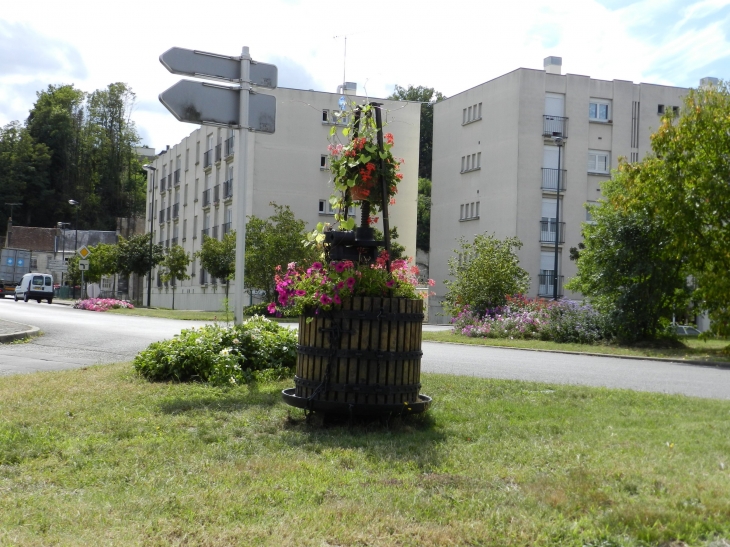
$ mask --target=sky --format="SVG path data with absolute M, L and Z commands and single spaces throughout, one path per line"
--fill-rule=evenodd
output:
M 695 88 L 703 76 L 730 79 L 730 0 L 528 0 L 504 2 L 457 0 L 438 2 L 397 0 L 358 2 L 336 2 L 315 0 L 143 1 L 35 0 L 31 3 L 6 1 L 0 14 L 0 127 L 14 120 L 25 121 L 36 99 L 36 93 L 52 84 L 71 84 L 88 93 L 114 82 L 126 82 L 137 95 L 132 115 L 143 144 L 158 150 L 176 144 L 196 127 L 176 120 L 158 100 L 158 95 L 183 77 L 169 73 L 158 60 L 160 55 L 173 46 L 234 56 L 240 55 L 242 46 L 248 46 L 254 60 L 278 65 L 280 86 L 334 92 L 343 80 L 357 82 L 359 94 L 383 98 L 392 93 L 395 85 L 433 87 L 448 97 L 518 68 L 542 69 L 545 56 L 563 57 L 563 73 L 580 74 L 607 80 L 616 79 Z

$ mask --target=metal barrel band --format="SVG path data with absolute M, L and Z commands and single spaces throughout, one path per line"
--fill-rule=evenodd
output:
M 420 359 L 424 353 L 421 350 L 407 351 L 400 352 L 392 351 L 362 350 L 329 348 L 321 348 L 310 346 L 306 346 L 297 344 L 297 353 L 302 355 L 324 357 L 347 358 L 359 358 L 382 361 L 387 360 L 392 361 Z
M 423 322 L 425 315 L 422 313 L 410 313 L 384 312 L 381 310 L 368 311 L 354 310 L 339 310 L 334 312 L 340 319 L 361 319 L 387 321 L 416 322 Z
M 375 384 L 371 385 L 361 384 L 329 384 L 328 388 L 332 391 L 343 393 L 352 393 L 367 394 L 386 395 L 408 393 L 415 392 L 417 394 L 421 387 L 420 383 L 415 384 L 395 385 L 387 385 Z M 306 379 L 295 376 L 294 381 L 296 386 L 306 388 L 315 388 L 319 386 L 320 382 Z

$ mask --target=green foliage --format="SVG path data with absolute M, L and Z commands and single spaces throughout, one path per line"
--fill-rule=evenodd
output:
M 406 259 L 405 251 L 405 247 L 397 242 L 399 236 L 398 231 L 396 226 L 392 226 L 389 231 L 390 237 L 390 243 L 391 249 L 390 258 L 392 261 L 400 259 Z M 384 235 L 382 231 L 373 227 L 373 239 L 377 241 L 384 241 Z
M 578 274 L 566 284 L 566 288 L 580 292 L 591 299 L 595 306 L 608 317 L 619 339 L 628 343 L 655 338 L 662 333 L 662 319 L 669 319 L 674 309 L 683 307 L 688 298 L 682 257 L 674 255 L 672 221 L 645 208 L 621 206 L 626 201 L 627 189 L 655 176 L 660 164 L 656 159 L 648 159 L 638 164 L 622 163 L 613 180 L 604 184 L 602 189 L 605 199 L 600 205 L 590 207 L 594 222 L 583 227 L 584 245 L 577 258 Z
M 223 239 L 219 240 L 207 236 L 203 237 L 201 248 L 195 255 L 199 260 L 201 267 L 204 269 L 213 277 L 226 280 L 225 288 L 226 298 L 228 297 L 229 281 L 234 278 L 235 270 L 236 234 L 234 230 L 224 234 Z
M 457 255 L 450 258 L 448 262 L 451 279 L 445 281 L 447 291 L 444 297 L 444 309 L 454 317 L 466 306 L 470 306 L 473 311 L 484 314 L 488 309 L 504 305 L 507 296 L 526 293 L 530 284 L 530 275 L 519 266 L 519 261 L 514 251 L 523 245 L 516 237 L 499 240 L 493 234 L 477 234 L 473 242 L 468 242 L 463 236 L 459 241 L 460 247 L 454 251 Z
M 266 219 L 262 219 L 255 216 L 249 217 L 246 230 L 246 261 L 245 284 L 247 288 L 265 291 L 264 300 L 273 300 L 276 283 L 274 277 L 277 265 L 285 265 L 294 262 L 307 265 L 317 259 L 318 253 L 315 248 L 305 245 L 306 233 L 306 223 L 302 220 L 296 218 L 289 206 L 280 206 L 273 202 L 269 204 L 274 208 L 275 213 Z
M 430 251 L 430 224 L 431 202 L 431 190 L 432 184 L 430 179 L 421 177 L 418 181 L 417 223 L 416 243 L 416 247 L 426 252 Z
M 151 236 L 150 232 L 145 234 L 132 236 L 128 240 L 120 236 L 117 246 L 118 260 L 118 272 L 125 276 L 132 274 L 145 275 L 154 267 L 161 263 L 165 257 L 162 245 L 153 243 L 150 247 Z
M 294 331 L 262 317 L 254 317 L 236 326 L 207 325 L 198 329 L 184 330 L 174 339 L 153 343 L 134 358 L 134 368 L 141 375 L 151 381 L 171 381 L 180 382 L 199 381 L 218 385 L 246 383 L 256 379 L 256 372 L 273 369 L 287 375 L 292 372 L 296 362 L 296 348 L 297 336 Z
M 415 87 L 411 85 L 406 88 L 396 85 L 393 93 L 387 99 L 396 100 L 416 101 L 421 102 L 420 130 L 419 153 L 419 167 L 418 176 L 430 180 L 432 176 L 433 122 L 433 105 L 437 102 L 446 99 L 446 96 L 432 88 L 421 86 Z
M 88 94 L 69 85 L 51 86 L 37 93 L 37 98 L 24 127 L 15 122 L 0 130 L 0 193 L 9 201 L 23 203 L 16 210 L 16 223 L 50 227 L 61 221 L 75 218 L 76 213 L 68 203 L 70 198 L 80 202 L 79 223 L 81 228 L 115 230 L 117 218 L 129 218 L 144 211 L 146 179 L 135 151 L 140 139 L 130 118 L 136 96 L 126 84 L 116 83 Z M 6 211 L 0 211 L 0 222 L 4 225 L 7 218 Z
M 91 253 L 89 256 L 89 269 L 85 272 L 84 279 L 90 283 L 100 283 L 102 276 L 109 276 L 118 273 L 118 246 L 115 244 L 99 244 L 90 248 Z
M 166 250 L 165 256 L 161 264 L 162 269 L 161 280 L 164 282 L 173 282 L 172 310 L 174 308 L 175 280 L 185 280 L 190 279 L 190 275 L 186 272 L 191 260 L 189 253 L 185 252 L 184 248 L 179 245 L 174 245 Z

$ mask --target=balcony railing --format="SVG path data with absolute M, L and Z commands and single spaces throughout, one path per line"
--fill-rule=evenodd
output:
M 209 228 L 206 228 L 201 230 L 201 238 L 205 239 L 204 238 L 209 236 Z
M 165 190 L 166 176 L 164 176 L 160 178 L 160 193 L 165 192 Z
M 225 144 L 225 155 L 226 157 L 230 156 L 234 154 L 234 136 L 229 137 L 231 138 L 226 139 Z
M 228 222 L 221 225 L 221 236 L 224 236 L 231 231 L 232 227 L 232 222 Z
M 174 173 L 174 186 L 176 187 L 180 185 L 181 173 L 181 169 L 177 169 Z
M 221 160 L 221 154 L 222 146 L 220 143 L 215 146 L 215 160 L 216 162 L 220 162 Z
M 211 237 L 214 239 L 218 239 L 218 226 L 213 226 L 212 229 Z
M 555 279 L 554 270 L 540 270 L 540 274 L 538 276 L 538 296 L 545 297 L 553 297 L 555 292 L 555 285 L 554 287 Z M 558 274 L 557 279 L 558 287 L 557 294 L 558 298 L 563 297 L 563 276 Z
M 172 212 L 173 219 L 177 219 L 179 216 L 179 203 L 176 203 L 173 205 Z
M 556 192 L 558 187 L 558 181 L 560 185 L 560 192 L 566 191 L 567 175 L 567 170 L 554 169 L 550 168 L 542 168 L 542 185 L 541 187 L 544 192 Z
M 170 221 L 172 217 L 171 216 L 171 208 L 169 205 L 166 210 L 166 217 L 167 221 Z
M 160 210 L 159 215 L 159 222 L 160 224 L 164 223 L 165 219 L 165 210 L 164 208 Z
M 211 200 L 211 189 L 208 189 L 204 191 L 202 195 L 203 199 L 203 207 L 205 207 L 210 206 Z
M 171 240 L 171 246 L 175 246 L 178 245 L 178 237 L 173 237 Z
M 548 115 L 543 115 L 543 136 L 548 137 L 560 137 L 567 138 L 568 136 L 567 128 L 568 124 L 568 118 L 564 117 Z
M 233 190 L 232 186 L 233 180 L 231 179 L 223 182 L 223 199 L 228 199 L 232 198 L 232 190 Z
M 204 153 L 204 168 L 210 167 L 212 164 L 213 150 L 209 150 Z
M 552 219 L 547 221 L 540 221 L 540 243 L 555 243 L 556 231 L 556 222 Z M 564 243 L 564 229 L 565 223 L 562 222 L 558 224 L 559 238 L 557 243 L 562 244 Z
M 213 188 L 213 201 L 217 204 L 220 200 L 220 185 L 215 185 Z

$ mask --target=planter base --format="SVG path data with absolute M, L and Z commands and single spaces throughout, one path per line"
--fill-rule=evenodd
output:
M 298 408 L 309 410 L 327 412 L 334 412 L 340 414 L 347 414 L 348 412 L 353 416 L 394 414 L 399 415 L 415 414 L 425 412 L 430 406 L 432 399 L 428 395 L 419 394 L 419 401 L 414 403 L 392 404 L 370 404 L 337 402 L 322 400 L 311 400 L 307 398 L 296 396 L 294 387 L 282 391 L 282 397 L 285 403 Z

